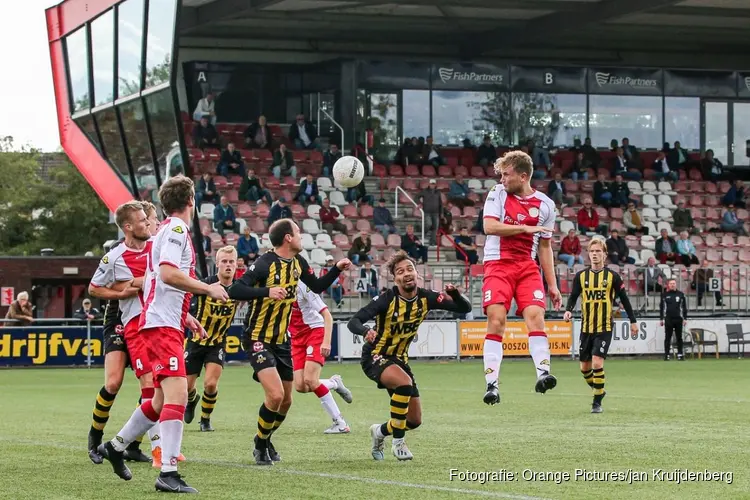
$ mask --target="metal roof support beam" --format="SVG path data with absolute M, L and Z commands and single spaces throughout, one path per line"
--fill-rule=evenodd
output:
M 468 37 L 466 41 L 461 48 L 461 52 L 469 56 L 477 56 L 507 47 L 516 46 L 542 38 L 549 40 L 553 36 L 569 31 L 577 30 L 593 24 L 601 23 L 630 14 L 650 11 L 676 4 L 681 0 L 603 0 L 597 3 L 576 4 L 577 8 L 573 10 L 559 11 L 527 21 L 518 29 L 499 28 Z
M 255 11 L 281 2 L 285 0 L 218 0 L 207 4 L 195 7 L 183 7 L 181 13 L 181 21 L 178 29 L 180 33 L 218 21 L 225 19 L 245 16 Z

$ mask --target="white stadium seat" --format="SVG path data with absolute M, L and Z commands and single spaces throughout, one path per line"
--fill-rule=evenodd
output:
M 273 248 L 272 244 L 271 244 L 269 235 L 268 233 L 264 233 L 261 238 L 260 243 L 261 241 L 261 248 L 264 249 L 269 249 Z
M 644 207 L 642 211 L 642 217 L 647 221 L 652 221 L 657 220 L 657 215 L 656 211 L 652 208 L 648 207 Z
M 659 206 L 654 196 L 650 194 L 644 194 L 642 198 L 642 203 L 644 207 L 658 208 Z
M 662 270 L 667 279 L 670 279 L 672 276 L 672 267 L 666 264 L 658 264 L 657 267 Z
M 649 221 L 647 221 L 642 224 L 644 228 L 646 226 L 649 230 L 649 234 L 658 234 L 656 230 L 656 227 L 654 223 Z
M 669 235 L 673 235 L 675 233 L 674 232 L 669 222 L 661 221 L 662 222 L 658 222 L 657 229 L 659 233 L 660 233 L 662 229 L 666 229 Z
M 309 254 L 308 254 L 307 250 L 303 249 L 299 254 L 299 256 L 303 258 L 307 261 L 309 262 L 310 260 Z
M 307 207 L 307 213 L 308 217 L 318 220 L 319 220 L 319 213 L 321 206 L 316 204 L 312 204 Z
M 566 236 L 571 229 L 576 229 L 576 227 L 574 223 L 570 221 L 566 220 L 564 220 L 560 222 L 560 232 L 561 234 Z
M 671 195 L 676 195 L 677 193 L 673 190 L 671 185 L 669 182 L 661 181 L 658 185 L 658 189 L 662 194 Z
M 626 184 L 632 194 L 642 194 L 643 190 L 640 183 L 636 181 L 630 181 Z
M 488 190 L 490 189 L 497 184 L 497 181 L 494 179 L 486 179 L 484 182 L 484 188 Z
M 348 203 L 345 198 L 344 194 L 340 191 L 336 190 L 330 192 L 329 197 L 330 203 L 333 205 L 345 205 Z
M 677 208 L 672 201 L 671 197 L 670 196 L 665 194 L 661 194 L 658 198 L 658 204 L 661 208 L 662 207 L 670 209 L 674 209 Z
M 335 248 L 336 248 L 332 241 L 330 236 L 326 233 L 320 233 L 316 235 L 315 243 L 318 247 L 325 250 L 329 250 Z
M 320 248 L 316 248 L 311 250 L 311 263 L 319 265 L 325 265 L 326 261 L 326 252 Z
M 333 189 L 333 187 L 330 179 L 326 177 L 319 177 L 317 180 L 317 184 L 320 191 L 329 191 Z
M 653 250 L 649 249 L 645 249 L 641 250 L 641 255 L 640 255 L 643 262 L 647 262 L 649 258 L 654 257 L 655 257 L 654 252 Z
M 200 216 L 201 218 L 205 218 L 211 220 L 213 220 L 213 215 L 215 207 L 213 204 L 209 203 L 202 203 L 200 209 Z
M 654 250 L 655 248 L 655 239 L 653 235 L 645 235 L 641 237 L 641 246 L 647 249 Z
M 643 263 L 639 254 L 637 250 L 633 249 L 629 249 L 629 257 L 634 259 L 635 261 L 635 265 L 642 265 Z
M 644 181 L 642 187 L 644 192 L 650 193 L 654 193 L 659 192 L 655 183 L 650 181 Z
M 302 232 L 307 233 L 311 235 L 316 235 L 321 232 L 321 230 L 318 225 L 317 221 L 313 219 L 304 219 L 302 222 Z
M 307 250 L 311 250 L 315 248 L 316 248 L 315 240 L 314 240 L 312 235 L 307 232 L 305 232 L 301 234 L 301 240 L 303 248 Z
M 467 183 L 468 189 L 474 192 L 481 191 L 483 190 L 482 182 L 480 180 L 476 179 L 469 179 Z
M 667 208 L 659 208 L 657 214 L 659 220 L 668 221 L 670 222 L 673 221 L 673 214 L 671 210 Z

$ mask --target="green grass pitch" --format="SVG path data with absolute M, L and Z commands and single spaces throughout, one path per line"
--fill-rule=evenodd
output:
M 228 367 L 220 383 L 219 397 L 213 420 L 216 433 L 200 434 L 197 421 L 186 427 L 182 450 L 189 460 L 179 468 L 190 484 L 197 487 L 204 498 L 227 499 L 454 499 L 469 498 L 548 499 L 750 499 L 750 403 L 747 362 L 737 359 L 672 361 L 607 360 L 605 413 L 590 415 L 591 396 L 574 361 L 552 360 L 558 387 L 544 396 L 533 392 L 535 373 L 530 360 L 514 360 L 503 364 L 501 376 L 502 404 L 490 408 L 481 403 L 484 387 L 481 362 L 413 363 L 413 368 L 422 393 L 423 427 L 406 435 L 415 459 L 401 464 L 390 453 L 390 438 L 386 443 L 386 461 L 374 462 L 370 457 L 369 426 L 388 418 L 388 395 L 365 378 L 357 364 L 328 364 L 323 375 L 341 373 L 355 396 L 351 406 L 336 398 L 353 433 L 326 437 L 321 431 L 330 424 L 315 395 L 297 394 L 288 418 L 273 440 L 284 461 L 269 469 L 251 465 L 251 444 L 262 394 L 246 366 Z M 98 369 L 0 370 L 2 413 L 0 427 L 0 499 L 153 499 L 156 471 L 146 464 L 131 465 L 135 479 L 127 483 L 114 476 L 108 463 L 96 466 L 89 461 L 85 448 L 93 402 L 104 374 Z M 137 385 L 130 372 L 113 408 L 105 436 L 111 437 L 129 416 L 137 401 Z M 652 475 L 652 469 L 732 472 L 732 481 L 662 481 Z M 644 482 L 575 481 L 575 469 L 603 472 L 646 472 Z M 480 483 L 449 478 L 450 470 L 515 472 L 517 480 Z M 525 480 L 523 470 L 572 475 L 568 481 Z

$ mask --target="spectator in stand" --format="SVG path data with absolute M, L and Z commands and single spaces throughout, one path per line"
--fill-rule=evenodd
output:
M 438 167 L 445 164 L 445 161 L 440 152 L 438 147 L 434 145 L 434 141 L 432 136 L 426 136 L 426 142 L 423 148 L 423 164 L 429 164 L 435 167 Z
M 245 166 L 240 153 L 236 148 L 234 144 L 230 142 L 227 145 L 227 149 L 222 152 L 221 158 L 217 168 L 218 174 L 227 177 L 230 175 L 236 175 L 245 178 L 246 175 L 245 170 Z
M 637 211 L 634 202 L 629 202 L 626 210 L 623 215 L 623 223 L 626 228 L 628 235 L 649 235 L 649 228 L 643 225 L 644 220 L 642 214 Z
M 210 235 L 211 231 L 208 229 L 204 229 L 202 235 L 202 248 L 205 256 L 208 260 L 211 256 L 211 240 Z
M 478 262 L 478 252 L 473 238 L 469 233 L 468 228 L 462 227 L 460 230 L 460 234 L 454 237 L 455 244 L 462 249 L 463 253 L 456 248 L 456 259 L 460 262 L 467 262 L 472 265 L 477 264 Z
M 668 163 L 672 169 L 686 169 L 689 162 L 689 155 L 687 150 L 683 149 L 679 141 L 675 141 L 673 149 L 669 150 L 667 157 Z
M 254 168 L 250 168 L 247 173 L 247 176 L 243 178 L 239 188 L 239 199 L 250 202 L 258 202 L 264 197 L 269 206 L 272 205 L 273 201 L 269 190 L 265 188 L 260 178 L 256 176 Z
M 613 265 L 635 264 L 635 260 L 629 256 L 629 250 L 624 239 L 619 237 L 619 232 L 616 228 L 611 231 L 610 237 L 606 242 L 608 257 Z
M 684 266 L 689 267 L 693 264 L 699 264 L 700 262 L 697 255 L 697 251 L 692 241 L 690 241 L 688 231 L 684 231 L 680 233 L 680 238 L 677 242 L 677 251 Z
M 274 222 L 281 219 L 293 219 L 293 214 L 290 207 L 286 203 L 286 199 L 282 197 L 271 208 L 267 219 L 269 226 Z
M 587 160 L 592 163 L 592 168 L 598 168 L 601 162 L 601 156 L 599 152 L 592 146 L 590 137 L 586 137 L 584 144 L 581 149 L 584 153 Z
M 549 181 L 547 195 L 559 206 L 574 203 L 575 199 L 574 197 L 568 197 L 564 182 L 561 173 L 557 172 L 553 180 Z
M 221 149 L 218 133 L 214 125 L 210 124 L 207 116 L 200 119 L 199 123 L 194 126 L 192 140 L 193 138 L 193 146 L 202 149 L 210 148 Z
M 407 252 L 407 254 L 418 262 L 426 264 L 428 259 L 428 248 L 422 244 L 421 240 L 414 234 L 414 225 L 406 225 L 406 234 L 402 235 L 401 240 L 401 249 Z
M 637 148 L 629 143 L 629 139 L 626 137 L 621 140 L 621 145 L 625 157 L 631 165 L 635 166 L 636 168 L 640 166 L 641 161 L 639 152 Z
M 731 232 L 741 236 L 747 236 L 748 234 L 744 227 L 744 221 L 739 220 L 734 205 L 729 205 L 724 214 L 720 226 L 722 231 L 727 232 Z
M 640 181 L 643 175 L 639 172 L 632 172 L 627 169 L 636 167 L 624 156 L 624 150 L 619 146 L 616 150 L 616 156 L 612 160 L 612 175 L 615 176 L 619 174 L 626 179 L 631 180 Z
M 610 143 L 610 152 L 616 153 L 618 148 L 619 147 L 618 142 L 616 139 L 612 139 Z
M 348 230 L 344 224 L 338 220 L 341 215 L 335 207 L 331 207 L 330 200 L 326 198 L 322 201 L 322 205 L 319 212 L 319 217 L 321 221 L 322 228 L 330 234 L 334 231 L 337 231 L 343 234 L 347 234 Z
M 360 262 L 365 263 L 363 262 L 370 259 L 370 253 L 372 249 L 371 242 L 369 235 L 366 231 L 361 231 L 359 235 L 352 241 L 352 245 L 347 254 L 348 257 L 354 265 L 360 265 Z
M 330 178 L 332 177 L 333 167 L 338 160 L 343 156 L 341 152 L 336 144 L 330 144 L 328 150 L 324 153 L 323 158 L 323 176 Z
M 695 226 L 691 211 L 685 207 L 685 202 L 682 198 L 677 201 L 677 207 L 673 214 L 673 229 L 677 232 L 687 231 L 692 234 L 697 234 L 701 231 Z
M 723 197 L 721 203 L 726 206 L 732 205 L 739 208 L 746 208 L 745 196 L 746 196 L 744 184 L 742 180 L 739 179 L 735 181 L 727 192 Z
M 260 115 L 257 122 L 255 122 L 248 126 L 244 132 L 244 142 L 248 148 L 252 149 L 256 148 L 272 150 L 272 137 L 265 115 Z
M 697 304 L 699 308 L 702 304 L 703 296 L 708 289 L 710 280 L 714 277 L 714 271 L 710 267 L 710 263 L 708 260 L 704 260 L 701 267 L 695 271 L 691 284 L 691 288 L 696 290 L 697 294 Z M 714 292 L 715 298 L 715 305 L 718 307 L 723 307 L 722 293 L 718 290 Z
M 30 303 L 28 293 L 22 290 L 17 296 L 15 301 L 11 303 L 4 319 L 15 320 L 20 323 L 21 326 L 29 326 L 34 321 L 33 314 L 33 308 Z
M 434 245 L 437 240 L 437 233 L 439 226 L 443 208 L 441 194 L 437 189 L 435 179 L 430 179 L 428 188 L 422 191 L 419 196 L 419 202 L 425 214 L 428 230 L 430 231 L 429 244 Z
M 313 177 L 313 175 L 308 173 L 304 179 L 300 183 L 298 191 L 294 199 L 304 205 L 319 203 L 319 192 L 317 182 Z
M 549 153 L 545 148 L 541 146 L 537 146 L 533 140 L 528 140 L 526 144 L 530 156 L 532 157 L 534 166 L 537 167 L 537 166 L 549 169 L 551 165 L 550 157 Z
M 233 207 L 229 204 L 226 196 L 221 196 L 220 204 L 215 207 L 214 212 L 214 226 L 216 230 L 223 238 L 225 231 L 232 231 L 239 234 L 239 226 L 236 222 L 236 216 L 234 212 Z
M 454 179 L 450 184 L 448 196 L 449 201 L 456 206 L 462 209 L 467 206 L 474 206 L 475 202 L 468 198 L 470 191 L 468 185 L 461 174 L 456 174 Z
M 211 203 L 215 205 L 219 202 L 219 198 L 216 186 L 213 179 L 213 174 L 210 172 L 204 172 L 198 184 L 195 197 L 198 208 L 203 203 Z
M 635 202 L 630 200 L 630 189 L 624 181 L 622 175 L 619 174 L 615 176 L 615 180 L 609 185 L 609 191 L 612 195 L 610 206 L 613 207 L 626 207 L 631 203 L 635 204 Z
M 667 277 L 661 269 L 656 266 L 656 260 L 654 257 L 650 257 L 647 262 L 647 267 L 636 270 L 636 276 L 640 276 L 644 285 L 644 292 L 654 292 L 659 293 L 663 291 L 663 284 L 667 281 Z
M 496 148 L 492 145 L 490 136 L 485 134 L 482 144 L 478 147 L 477 152 L 477 161 L 478 165 L 485 167 L 489 165 L 493 165 L 497 159 L 497 152 Z
M 580 241 L 575 229 L 570 229 L 566 237 L 561 240 L 561 247 L 558 255 L 558 259 L 566 264 L 569 268 L 573 268 L 575 264 L 584 264 L 584 260 L 581 251 L 582 251 Z
M 449 201 L 448 204 L 442 208 L 441 212 L 439 229 L 442 234 L 450 235 L 453 230 L 453 223 L 452 225 L 453 217 L 451 210 L 452 205 Z
M 654 174 L 657 179 L 666 179 L 673 182 L 677 181 L 679 177 L 677 173 L 670 168 L 668 160 L 665 151 L 658 151 L 656 160 L 652 163 L 652 169 L 654 170 Z
M 585 154 L 581 149 L 576 153 L 576 157 L 572 166 L 571 173 L 571 179 L 574 181 L 582 180 L 587 181 L 589 178 L 588 169 L 593 168 L 591 162 L 586 158 Z
M 345 279 L 344 275 L 340 275 L 328 289 L 327 292 L 337 307 L 341 307 L 344 289 L 343 288 L 343 280 Z M 332 255 L 326 255 L 326 266 L 321 269 L 320 276 L 321 278 L 327 274 L 336 264 Z
M 290 176 L 296 179 L 297 177 L 297 170 L 292 152 L 287 149 L 286 145 L 282 143 L 274 154 L 272 171 L 274 176 L 279 180 L 283 177 Z
M 312 123 L 306 120 L 304 114 L 299 114 L 296 118 L 296 122 L 290 126 L 289 133 L 289 139 L 296 149 L 317 149 L 319 146 L 317 139 L 318 135 L 316 130 Z
M 725 178 L 724 166 L 719 160 L 715 158 L 714 152 L 711 148 L 705 151 L 705 156 L 701 163 L 701 168 L 704 180 L 709 180 L 716 183 Z
M 206 118 L 207 122 L 210 122 L 212 126 L 215 126 L 217 119 L 215 112 L 215 101 L 213 92 L 209 91 L 204 98 L 200 99 L 193 114 L 193 121 L 202 121 L 203 118 Z
M 598 179 L 594 185 L 594 199 L 597 205 L 602 206 L 608 208 L 612 203 L 613 196 L 610 190 L 610 183 L 606 182 L 606 176 L 603 174 L 599 174 Z
M 372 195 L 368 195 L 366 191 L 365 181 L 364 180 L 359 184 L 352 188 L 348 188 L 346 194 L 346 200 L 351 203 L 358 202 L 373 205 L 374 203 L 374 198 Z
M 592 202 L 590 198 L 584 198 L 583 206 L 579 211 L 577 215 L 578 230 L 582 233 L 597 233 L 606 236 L 607 227 L 603 225 L 600 225 L 598 214 L 592 205 Z
M 676 241 L 668 235 L 667 229 L 662 229 L 660 233 L 661 237 L 655 241 L 655 251 L 656 257 L 662 265 L 668 262 L 674 263 L 678 258 Z
M 376 270 L 372 268 L 372 262 L 368 259 L 364 261 L 364 266 L 360 269 L 360 278 L 365 279 L 366 281 L 366 286 L 367 290 L 366 294 L 372 299 L 373 299 L 379 295 L 378 282 L 378 278 Z
M 412 138 L 405 138 L 403 143 L 397 151 L 393 162 L 404 167 L 405 167 L 411 164 L 415 163 L 416 152 L 416 148 Z
M 92 307 L 92 303 L 90 299 L 85 298 L 82 303 L 82 307 L 77 310 L 74 314 L 73 317 L 77 319 L 88 321 L 100 319 L 101 315 L 100 311 L 97 309 Z
M 255 237 L 251 235 L 250 228 L 246 226 L 242 237 L 237 241 L 237 248 L 238 256 L 242 259 L 246 266 L 248 266 L 257 259 L 259 252 L 259 243 Z
M 387 239 L 388 235 L 397 233 L 397 230 L 391 214 L 389 210 L 386 206 L 386 201 L 384 198 L 380 198 L 378 205 L 374 209 L 373 213 L 374 227 L 382 234 L 384 239 Z

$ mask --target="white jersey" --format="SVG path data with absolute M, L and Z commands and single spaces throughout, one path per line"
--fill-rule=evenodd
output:
M 488 194 L 484 207 L 483 218 L 493 218 L 504 224 L 515 225 L 542 226 L 554 229 L 555 219 L 555 206 L 553 201 L 541 192 L 535 191 L 525 198 L 509 194 L 502 184 L 494 185 Z M 494 235 L 487 235 L 484 248 L 484 262 L 499 260 L 528 261 L 536 258 L 540 238 L 548 239 L 552 237 L 552 233 L 522 233 L 513 236 L 501 237 Z
M 195 254 L 188 227 L 180 218 L 170 217 L 163 221 L 158 232 L 153 241 L 144 287 L 145 302 L 140 322 L 140 329 L 160 327 L 165 327 L 183 330 L 186 317 L 188 313 L 192 294 L 183 291 L 166 284 L 162 281 L 160 273 L 160 266 L 165 265 L 172 266 L 195 279 Z
M 321 312 L 327 308 L 320 295 L 313 292 L 300 280 L 297 286 L 297 300 L 292 307 L 292 314 L 288 330 L 293 339 L 296 335 L 318 328 L 324 328 L 324 320 Z
M 142 250 L 130 249 L 123 242 L 109 251 L 102 259 L 90 283 L 95 287 L 108 287 L 117 282 L 128 281 L 145 276 L 152 243 L 150 239 Z M 132 319 L 141 314 L 143 301 L 143 295 L 140 291 L 137 296 L 119 300 L 119 308 L 121 312 L 121 323 L 126 326 Z

